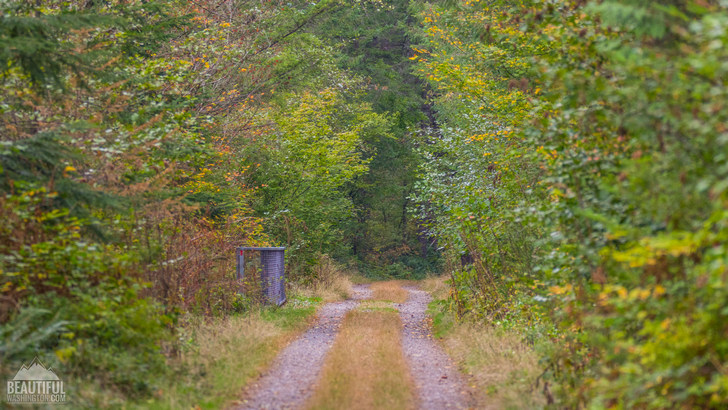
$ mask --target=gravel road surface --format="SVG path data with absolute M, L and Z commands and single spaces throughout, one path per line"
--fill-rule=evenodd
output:
M 327 353 L 333 344 L 344 315 L 358 305 L 360 301 L 372 297 L 368 285 L 356 285 L 354 289 L 354 298 L 345 301 L 330 303 L 322 307 L 312 328 L 285 348 L 276 359 L 270 370 L 248 388 L 240 405 L 235 409 L 287 409 L 302 408 L 313 392 Z M 398 309 L 403 324 L 402 335 L 402 348 L 410 367 L 417 389 L 419 408 L 429 410 L 474 408 L 474 401 L 465 381 L 455 365 L 433 338 L 427 318 L 426 311 L 430 298 L 429 294 L 414 287 L 404 287 L 409 293 L 409 298 L 405 303 L 393 305 Z
M 416 386 L 419 400 L 419 407 L 426 410 L 457 409 L 465 409 L 475 406 L 472 397 L 463 378 L 450 358 L 435 341 L 432 336 L 430 327 L 426 320 L 426 310 L 431 299 L 428 293 L 413 287 L 404 286 L 409 293 L 409 298 L 405 303 L 397 305 L 403 325 L 402 336 L 402 345 L 405 356 L 409 363 Z
M 354 290 L 354 298 L 345 301 L 329 303 L 321 308 L 317 315 L 315 324 L 305 333 L 289 345 L 281 352 L 268 372 L 250 386 L 243 398 L 242 403 L 237 409 L 281 409 L 300 408 L 311 395 L 323 364 L 325 356 L 332 345 L 341 323 L 343 316 L 350 310 L 356 307 L 362 299 L 370 298 L 371 292 L 366 285 L 355 285 Z

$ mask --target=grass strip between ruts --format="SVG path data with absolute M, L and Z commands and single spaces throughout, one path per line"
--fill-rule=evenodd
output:
M 341 408 L 354 409 L 410 409 L 415 408 L 414 384 L 405 358 L 401 348 L 401 323 L 398 313 L 384 310 L 353 310 L 345 316 L 340 332 L 327 358 L 316 390 L 306 406 L 311 409 L 337 409 Z

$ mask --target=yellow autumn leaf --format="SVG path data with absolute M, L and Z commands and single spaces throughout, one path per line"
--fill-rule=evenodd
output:
M 641 289 L 640 291 L 639 289 L 638 297 L 640 300 L 644 300 L 648 299 L 650 295 L 650 291 L 646 289 Z
M 558 286 L 551 286 L 553 287 L 549 287 L 549 289 L 550 293 L 558 295 L 563 293 L 564 291 L 564 289 Z
M 661 322 L 660 325 L 661 329 L 666 330 L 669 326 L 671 322 L 672 321 L 668 318 L 667 318 Z
M 626 298 L 628 294 L 627 290 L 623 287 L 622 288 L 621 286 L 616 289 L 618 295 L 621 299 L 625 299 Z

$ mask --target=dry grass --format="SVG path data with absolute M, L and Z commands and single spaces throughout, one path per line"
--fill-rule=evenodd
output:
M 369 284 L 373 282 L 373 280 L 361 274 L 356 268 L 350 268 L 345 270 L 346 277 L 347 275 L 350 279 L 353 284 Z
M 388 301 L 378 300 L 365 300 L 361 301 L 357 309 L 361 311 L 375 311 L 379 310 L 397 312 L 399 311 L 395 308 L 394 309 L 392 302 Z
M 301 286 L 292 285 L 292 292 L 307 297 L 319 297 L 325 302 L 330 302 L 348 299 L 353 294 L 351 277 L 343 272 L 343 268 L 333 261 L 326 254 L 320 257 L 315 269 L 315 276 L 317 279 L 313 284 L 305 287 Z
M 375 282 L 371 284 L 371 289 L 373 293 L 372 300 L 389 301 L 395 303 L 405 303 L 408 297 L 408 292 L 400 287 L 407 282 L 401 281 L 386 281 L 382 282 Z
M 197 318 L 194 323 L 189 323 L 180 330 L 180 337 L 185 341 L 183 350 L 172 365 L 175 369 L 176 376 L 160 386 L 153 399 L 143 403 L 126 404 L 125 408 L 162 409 L 179 409 L 183 408 L 216 409 L 228 407 L 240 398 L 243 388 L 270 365 L 279 351 L 306 328 L 315 310 L 309 302 L 297 299 L 280 309 L 251 312 L 245 315 L 213 320 L 201 320 Z
M 269 363 L 286 340 L 285 332 L 274 323 L 263 320 L 258 314 L 251 314 L 243 317 L 235 317 L 189 326 L 195 333 L 189 336 L 192 344 L 188 350 L 182 353 L 180 360 L 182 366 L 188 369 L 183 380 L 179 380 L 170 386 L 168 392 L 160 392 L 159 398 L 154 407 L 159 408 L 188 408 L 194 403 L 203 408 L 219 408 L 238 397 L 241 389 Z
M 274 321 L 264 320 L 260 314 L 252 313 L 247 315 L 209 321 L 199 320 L 184 327 L 181 331 L 180 337 L 186 340 L 185 346 L 179 356 L 170 364 L 174 369 L 175 376 L 157 381 L 153 397 L 140 402 L 131 402 L 120 394 L 102 386 L 94 379 L 74 379 L 66 381 L 73 387 L 72 402 L 79 408 L 173 409 L 218 409 L 227 407 L 240 397 L 243 387 L 270 364 L 279 350 L 306 325 L 304 320 L 299 328 L 286 328 Z
M 542 408 L 546 404 L 543 395 L 532 385 L 542 370 L 538 365 L 538 356 L 517 334 L 490 328 L 481 324 L 465 321 L 454 325 L 443 340 L 446 350 L 466 373 L 473 375 L 472 379 L 478 391 L 486 394 L 479 398 L 481 408 L 503 409 Z
M 349 299 L 353 293 L 352 284 L 348 277 L 342 274 L 338 274 L 334 279 L 324 282 L 318 282 L 312 285 L 304 286 L 291 285 L 291 292 L 306 297 L 315 297 L 320 298 L 324 302 L 331 302 Z
M 306 407 L 310 409 L 411 409 L 415 407 L 414 385 L 405 359 L 402 353 L 400 335 L 401 323 L 397 313 L 385 311 L 359 311 L 355 310 L 348 313 L 344 319 L 341 330 L 327 358 L 316 390 Z
M 432 295 L 433 299 L 438 300 L 445 299 L 448 295 L 450 291 L 450 287 L 444 282 L 450 277 L 445 275 L 439 276 L 430 276 L 423 280 L 419 282 L 421 289 L 426 291 Z

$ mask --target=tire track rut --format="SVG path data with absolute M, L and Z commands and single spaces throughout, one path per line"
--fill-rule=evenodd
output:
M 269 371 L 248 387 L 241 403 L 234 408 L 238 410 L 257 409 L 301 409 L 313 393 L 327 354 L 334 342 L 344 316 L 351 310 L 357 307 L 362 300 L 371 298 L 372 292 L 367 285 L 355 285 L 353 298 L 345 301 L 329 303 L 321 308 L 313 326 L 301 336 L 286 347 L 278 356 Z M 427 318 L 426 310 L 431 297 L 427 292 L 411 286 L 404 286 L 410 296 L 405 303 L 393 304 L 398 311 L 402 322 L 402 349 L 409 366 L 417 388 L 418 408 L 427 410 L 454 409 L 465 409 L 475 407 L 473 395 L 454 363 L 433 338 Z
M 397 305 L 403 325 L 402 336 L 402 346 L 405 356 L 409 363 L 416 386 L 419 400 L 419 408 L 428 410 L 455 409 L 465 409 L 474 407 L 474 401 L 471 393 L 457 367 L 433 338 L 430 327 L 426 320 L 427 316 L 426 311 L 431 297 L 427 292 L 410 286 L 403 286 L 409 293 L 409 298 L 405 303 Z
M 301 336 L 286 347 L 278 356 L 269 371 L 256 381 L 250 385 L 243 397 L 242 403 L 233 408 L 240 410 L 249 409 L 282 409 L 301 408 L 312 394 L 326 355 L 331 347 L 339 329 L 342 319 L 346 313 L 357 306 L 362 300 L 370 297 L 371 293 L 367 285 L 355 285 L 353 298 L 345 301 L 328 303 L 318 312 L 315 324 Z

